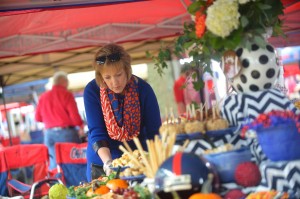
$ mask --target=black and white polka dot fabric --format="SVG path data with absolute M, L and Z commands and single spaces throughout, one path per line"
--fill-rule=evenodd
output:
M 250 50 L 243 48 L 239 48 L 235 51 L 240 60 L 242 65 L 242 68 L 239 74 L 233 80 L 233 86 L 237 92 L 247 93 L 250 92 L 254 92 L 272 88 L 276 81 L 279 74 L 279 67 L 276 55 L 274 48 L 270 45 L 266 44 L 265 48 L 263 48 L 258 45 L 253 43 Z

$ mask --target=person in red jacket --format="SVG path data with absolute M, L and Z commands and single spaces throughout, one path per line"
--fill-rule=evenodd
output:
M 36 109 L 35 118 L 37 122 L 43 122 L 45 127 L 44 136 L 44 144 L 48 147 L 50 158 L 50 162 L 49 169 L 53 169 L 56 168 L 55 143 L 60 142 L 70 142 L 79 143 L 81 142 L 80 137 L 84 132 L 83 129 L 84 124 L 82 119 L 79 113 L 76 102 L 72 93 L 67 90 L 69 82 L 66 72 L 59 71 L 53 75 L 53 85 L 52 89 L 42 94 L 39 99 Z
M 174 95 L 177 106 L 178 115 L 183 115 L 186 111 L 186 105 L 190 105 L 190 104 L 194 103 L 198 104 L 201 103 L 200 94 L 200 92 L 195 90 L 193 84 L 194 80 L 193 80 L 192 76 L 196 71 L 192 69 L 191 69 L 190 65 L 186 63 L 182 67 L 180 72 L 180 76 L 178 78 L 174 83 L 173 88 Z
M 183 66 L 180 71 L 180 76 L 175 81 L 173 86 L 173 90 L 175 101 L 177 105 L 177 107 L 178 115 L 182 115 L 186 110 L 186 106 L 184 94 L 184 89 L 186 81 L 187 74 L 188 68 L 184 66 Z

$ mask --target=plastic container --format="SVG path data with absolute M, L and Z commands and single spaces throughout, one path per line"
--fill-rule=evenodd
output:
M 204 158 L 213 165 L 216 169 L 218 173 L 221 183 L 224 183 L 235 182 L 234 175 L 237 165 L 243 162 L 246 162 L 251 161 L 251 153 L 249 148 L 245 147 L 239 149 L 226 152 L 217 153 L 204 155 Z
M 298 159 L 300 159 L 300 134 L 295 124 L 291 122 L 292 123 L 281 124 L 273 127 L 267 128 L 262 129 L 257 131 L 257 135 L 258 141 L 261 146 L 263 151 L 268 158 L 273 161 L 288 161 Z

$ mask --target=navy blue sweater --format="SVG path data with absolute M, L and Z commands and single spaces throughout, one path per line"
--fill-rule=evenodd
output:
M 104 140 L 108 141 L 111 154 L 113 159 L 120 157 L 122 153 L 118 148 L 122 142 L 117 141 L 110 138 L 108 134 L 103 116 L 100 99 L 100 89 L 95 80 L 95 79 L 90 82 L 86 85 L 84 92 L 84 102 L 86 114 L 88 129 L 89 129 L 88 136 L 87 159 L 87 177 L 88 181 L 91 181 L 91 162 L 100 165 L 104 165 L 97 153 L 93 149 L 92 144 L 98 141 Z M 136 77 L 138 78 L 138 88 L 140 105 L 141 117 L 140 133 L 138 137 L 145 150 L 146 148 L 146 139 L 153 139 L 154 135 L 158 134 L 159 127 L 161 126 L 161 121 L 159 108 L 157 100 L 153 90 L 149 84 L 140 78 Z M 127 143 L 134 149 L 136 148 L 134 143 L 131 141 Z

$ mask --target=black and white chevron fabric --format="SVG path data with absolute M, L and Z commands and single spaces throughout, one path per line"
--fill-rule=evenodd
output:
M 227 119 L 230 125 L 237 126 L 245 122 L 246 118 L 249 122 L 250 121 L 256 118 L 260 114 L 269 112 L 273 110 L 291 110 L 295 112 L 298 110 L 291 101 L 282 93 L 276 89 L 269 89 L 269 90 L 254 92 L 248 94 L 244 93 L 233 95 L 227 97 L 222 108 L 222 114 L 225 119 Z
M 191 140 L 185 150 L 187 152 L 195 153 L 195 154 L 199 155 L 204 154 L 204 151 L 210 149 L 224 145 L 229 143 L 233 145 L 235 149 L 236 148 L 239 148 L 243 146 L 248 146 L 247 141 L 240 136 L 240 132 L 237 130 L 236 132 L 230 133 L 223 136 L 214 137 L 207 139 L 201 139 Z
M 262 177 L 261 186 L 266 186 L 269 190 L 274 189 L 278 191 L 292 193 L 296 198 L 300 198 L 300 160 L 293 160 L 295 161 L 282 162 L 284 161 L 278 162 L 270 162 L 272 161 L 263 162 L 260 166 L 260 170 Z
M 252 159 L 251 160 L 257 164 L 258 165 L 259 165 L 263 162 L 268 160 L 266 156 L 263 152 L 261 147 L 258 142 L 257 139 L 252 139 L 248 138 L 247 141 L 248 141 L 248 145 L 250 149 L 252 155 Z

